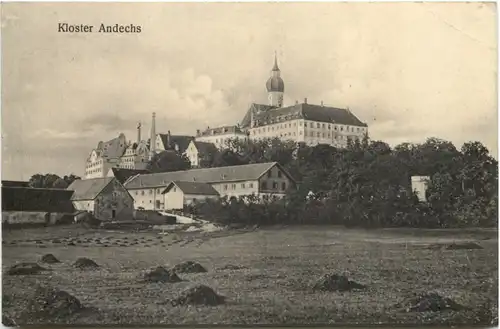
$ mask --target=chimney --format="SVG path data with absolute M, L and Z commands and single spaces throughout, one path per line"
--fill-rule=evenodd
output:
M 137 143 L 140 143 L 141 139 L 141 123 L 139 122 L 137 126 Z
M 170 137 L 171 135 L 170 130 L 168 130 L 167 133 L 167 146 L 170 147 L 171 147 L 171 141 L 170 143 L 171 139 Z
M 298 105 L 298 100 L 297 101 L 296 99 L 295 104 Z
M 307 104 L 307 98 L 304 98 L 304 104 Z
M 321 106 L 324 106 L 324 104 L 322 100 L 321 102 Z
M 156 140 L 155 121 L 155 117 L 156 115 L 154 111 L 152 114 L 151 137 L 150 135 L 150 161 L 155 153 L 156 147 L 155 149 L 156 144 Z
M 197 136 L 200 136 L 200 132 L 201 133 L 199 129 L 196 130 Z

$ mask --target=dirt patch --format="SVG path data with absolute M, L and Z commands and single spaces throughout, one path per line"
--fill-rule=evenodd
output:
M 177 273 L 203 273 L 208 271 L 200 264 L 192 261 L 187 261 L 182 263 L 181 263 L 174 266 L 172 270 Z
M 335 274 L 326 274 L 315 283 L 312 290 L 319 291 L 337 291 L 342 292 L 349 291 L 357 289 L 365 289 L 366 286 L 351 280 L 344 276 Z
M 45 263 L 52 264 L 56 263 L 60 263 L 60 261 L 52 254 L 44 254 L 46 255 L 42 256 L 41 261 Z
M 483 249 L 483 247 L 476 243 L 472 242 L 466 242 L 464 243 L 453 243 L 446 246 L 446 249 L 451 250 L 466 250 L 479 249 Z
M 185 291 L 177 298 L 171 301 L 172 306 L 183 305 L 205 305 L 214 306 L 222 304 L 225 302 L 225 297 L 219 295 L 211 288 L 207 286 L 203 285 L 200 285 L 190 288 Z
M 432 293 L 428 294 L 420 294 L 413 297 L 409 298 L 402 302 L 393 306 L 400 311 L 405 312 L 437 312 L 450 310 L 457 311 L 464 309 L 464 306 L 460 305 L 449 298 L 443 297 L 436 293 Z
M 49 270 L 43 267 L 42 267 L 36 263 L 21 263 L 11 266 L 7 272 L 8 275 L 32 275 L 39 274 L 44 271 L 49 271 Z
M 64 291 L 52 288 L 39 286 L 36 290 L 34 295 L 28 305 L 27 311 L 30 315 L 46 317 L 50 317 L 51 319 L 66 317 L 83 309 L 81 302 L 75 297 Z
M 165 268 L 160 266 L 158 267 L 145 273 L 144 276 L 144 280 L 151 282 L 168 282 L 173 283 L 182 281 L 177 275 L 174 271 L 165 269 Z
M 87 258 L 78 258 L 73 265 L 74 267 L 82 269 L 95 269 L 99 268 L 99 265 L 92 260 Z

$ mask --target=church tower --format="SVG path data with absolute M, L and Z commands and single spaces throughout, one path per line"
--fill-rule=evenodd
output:
M 274 66 L 271 72 L 271 77 L 267 81 L 266 86 L 268 93 L 268 104 L 272 106 L 281 107 L 283 106 L 284 83 L 280 75 L 280 70 L 278 66 L 276 52 L 275 54 Z

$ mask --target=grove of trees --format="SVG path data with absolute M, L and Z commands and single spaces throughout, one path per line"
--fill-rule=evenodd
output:
M 257 141 L 233 140 L 228 144 L 228 148 L 219 152 L 207 166 L 224 166 L 275 161 L 281 164 L 298 182 L 298 187 L 289 191 L 284 200 L 259 202 L 250 198 L 242 198 L 197 204 L 192 210 L 203 216 L 224 222 L 271 224 L 276 223 L 310 223 L 339 224 L 348 226 L 381 227 L 407 226 L 414 227 L 451 227 L 496 226 L 498 215 L 498 163 L 480 142 L 467 142 L 459 150 L 450 142 L 436 138 L 430 138 L 423 144 L 402 143 L 393 148 L 381 141 L 371 141 L 366 137 L 361 141 L 349 142 L 347 148 L 341 149 L 326 145 L 309 146 L 272 139 Z M 430 176 L 427 202 L 419 202 L 411 188 L 411 176 Z M 313 191 L 313 198 L 307 197 Z
M 67 175 L 61 177 L 55 174 L 47 173 L 49 174 L 36 174 L 31 177 L 28 182 L 30 187 L 37 188 L 51 188 L 64 189 L 68 187 L 74 180 L 81 179 L 80 177 L 73 174 Z

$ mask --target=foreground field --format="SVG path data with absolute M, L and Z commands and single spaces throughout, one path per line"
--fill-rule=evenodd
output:
M 310 227 L 262 229 L 250 232 L 217 233 L 212 235 L 190 234 L 160 235 L 156 233 L 104 232 L 74 228 L 45 228 L 3 232 L 3 313 L 20 324 L 38 323 L 105 324 L 395 324 L 420 324 L 429 323 L 452 324 L 490 324 L 497 309 L 498 273 L 496 232 L 427 231 L 413 230 L 351 230 L 339 228 Z M 26 314 L 26 304 L 31 299 L 38 284 L 49 285 L 76 296 L 88 310 L 62 318 L 34 319 Z M 449 298 L 467 308 L 459 311 L 407 312 L 394 306 L 414 294 L 433 292 Z M 141 273 L 158 265 L 169 267 L 187 260 L 197 261 L 207 269 L 207 273 L 179 274 L 183 281 L 176 283 L 151 283 L 142 281 Z M 166 302 L 194 284 L 205 284 L 227 298 L 225 304 L 217 306 L 173 306 Z M 321 275 L 335 272 L 364 285 L 366 289 L 344 292 L 314 292 L 312 287 Z M 36 262 L 52 270 L 36 275 L 14 276 L 5 275 L 6 269 L 17 262 Z M 461 241 L 474 241 L 484 249 L 449 250 L 438 245 Z M 98 270 L 81 270 L 71 266 L 79 256 L 90 258 L 100 266 Z M 42 254 L 53 253 L 62 263 L 44 264 L 39 262 Z M 229 264 L 240 268 L 225 269 Z

